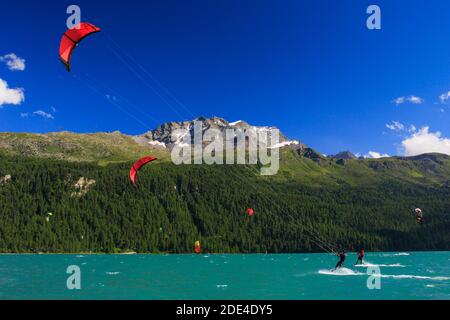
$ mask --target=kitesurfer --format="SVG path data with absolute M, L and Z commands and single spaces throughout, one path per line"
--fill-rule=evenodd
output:
M 337 254 L 337 255 L 339 258 L 339 260 L 335 267 L 335 270 L 339 268 L 342 268 L 344 263 L 346 259 L 346 253 L 343 251 Z
M 196 241 L 194 245 L 194 251 L 196 254 L 200 254 L 202 252 L 201 245 L 200 241 Z
M 423 222 L 423 213 L 421 209 L 420 208 L 416 208 L 414 211 L 416 216 L 416 221 L 420 224 L 424 223 Z
M 357 265 L 360 261 L 361 266 L 363 263 L 363 259 L 365 254 L 364 249 L 362 249 L 358 252 L 357 256 L 358 255 L 357 261 L 356 261 L 355 265 Z

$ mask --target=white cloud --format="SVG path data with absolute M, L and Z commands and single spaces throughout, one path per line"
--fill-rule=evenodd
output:
M 366 158 L 370 158 L 377 159 L 381 158 L 390 157 L 388 154 L 382 154 L 378 152 L 374 151 L 369 151 L 367 155 L 363 156 Z
M 448 93 L 443 93 L 443 94 L 439 96 L 439 98 L 442 104 L 446 103 L 450 98 L 450 91 L 446 92 Z
M 396 105 L 404 104 L 405 103 L 418 104 L 422 104 L 424 101 L 424 99 L 420 97 L 413 95 L 405 97 L 406 96 L 403 96 L 399 97 L 393 100 Z
M 413 125 L 409 125 L 409 127 L 406 125 L 405 125 L 398 121 L 391 121 L 391 123 L 387 123 L 385 126 L 389 129 L 393 131 L 400 132 L 406 132 L 413 133 L 417 131 L 416 127 Z
M 11 105 L 17 105 L 21 104 L 24 100 L 25 98 L 24 93 L 24 89 L 22 88 L 9 88 L 8 83 L 4 80 L 0 78 L 0 107 L 4 105 L 10 104 Z
M 50 109 L 55 113 L 57 112 L 57 109 L 56 108 L 52 106 Z
M 399 97 L 395 99 L 394 98 L 394 103 L 398 105 L 402 104 L 406 102 L 406 98 L 404 97 Z
M 391 130 L 396 131 L 403 131 L 405 128 L 405 126 L 401 123 L 397 121 L 391 121 L 391 123 L 386 124 L 386 127 Z
M 440 132 L 430 132 L 428 126 L 425 126 L 402 141 L 402 153 L 407 156 L 412 156 L 427 153 L 441 153 L 450 155 L 450 139 L 443 137 Z
M 409 102 L 415 104 L 420 104 L 424 102 L 424 99 L 421 98 L 416 96 L 410 96 L 408 99 Z
M 10 71 L 24 71 L 26 67 L 25 62 L 25 60 L 19 57 L 15 54 L 14 53 L 10 53 L 3 56 L 0 56 L 0 62 L 4 62 Z
M 31 113 L 27 112 L 24 112 L 20 113 L 20 117 L 23 118 L 28 118 L 31 116 L 36 116 L 51 120 L 55 119 L 54 118 L 54 116 L 50 113 L 46 112 L 42 110 L 37 110 Z
M 45 112 L 41 110 L 36 110 L 38 111 L 33 112 L 33 115 L 40 116 L 44 118 L 53 120 L 54 118 L 54 116 L 52 114 Z

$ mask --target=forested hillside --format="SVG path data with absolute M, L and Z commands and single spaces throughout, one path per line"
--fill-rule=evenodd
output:
M 100 166 L 96 163 L 58 160 L 2 154 L 0 158 L 0 177 L 11 176 L 0 181 L 0 252 L 14 252 L 192 252 L 195 240 L 201 240 L 204 250 L 211 252 L 298 252 L 321 251 L 311 240 L 307 231 L 314 229 L 332 244 L 348 249 L 364 246 L 366 250 L 450 250 L 450 193 L 447 157 L 432 155 L 415 159 L 353 160 L 338 163 L 331 159 L 309 159 L 290 150 L 283 153 L 282 168 L 279 174 L 273 177 L 260 177 L 258 168 L 253 166 L 176 166 L 167 161 L 157 162 L 144 168 L 140 173 L 137 190 L 129 183 L 128 174 L 132 162 L 112 163 Z M 416 224 L 412 210 L 416 205 L 425 211 L 425 224 Z M 244 213 L 249 206 L 255 209 L 255 215 L 251 218 Z

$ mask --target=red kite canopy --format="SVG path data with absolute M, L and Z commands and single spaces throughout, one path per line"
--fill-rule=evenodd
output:
M 130 172 L 130 179 L 132 183 L 136 186 L 136 183 L 137 173 L 141 168 L 149 163 L 154 161 L 158 159 L 155 158 L 150 156 L 149 157 L 145 157 L 139 160 L 131 167 Z
M 80 42 L 85 38 L 90 35 L 101 31 L 101 29 L 89 23 L 82 22 L 78 26 L 73 28 L 66 31 L 62 37 L 59 50 L 59 55 L 61 60 L 66 67 L 69 72 L 70 70 L 70 64 L 71 58 L 73 51 Z
M 252 216 L 254 215 L 254 210 L 252 208 L 248 208 L 246 211 L 247 215 L 251 217 Z

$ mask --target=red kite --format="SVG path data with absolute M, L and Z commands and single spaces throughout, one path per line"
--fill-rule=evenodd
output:
M 157 160 L 157 158 L 149 156 L 147 157 L 145 157 L 139 160 L 131 167 L 129 176 L 132 183 L 136 186 L 136 182 L 137 176 L 138 171 L 144 166 L 156 160 Z
M 70 66 L 71 58 L 73 51 L 83 39 L 92 34 L 97 33 L 101 31 L 101 29 L 89 23 L 83 22 L 73 28 L 68 30 L 63 34 L 60 45 L 59 52 L 59 56 L 62 62 L 66 67 L 68 72 L 70 70 Z

